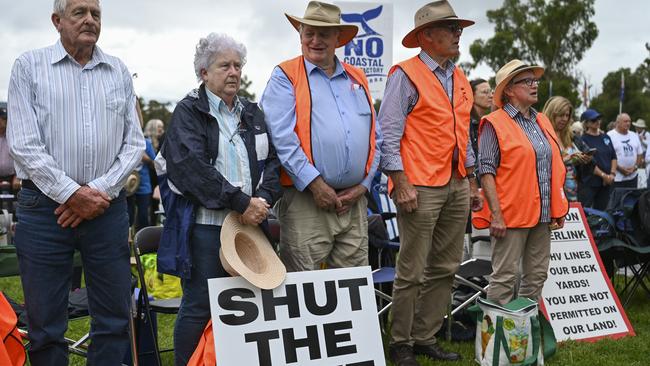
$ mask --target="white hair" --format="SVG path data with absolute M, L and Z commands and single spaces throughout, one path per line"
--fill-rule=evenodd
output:
M 153 136 L 157 137 L 157 130 L 159 125 L 163 125 L 164 127 L 164 123 L 159 119 L 150 119 L 146 124 L 144 130 L 144 136 L 147 137 L 153 137 Z
M 68 4 L 68 0 L 54 0 L 53 9 L 53 13 L 60 15 L 64 14 Z M 99 0 L 96 0 L 98 4 L 99 4 Z
M 205 37 L 200 39 L 196 47 L 196 52 L 194 58 L 194 64 L 195 72 L 198 81 L 202 81 L 201 74 L 201 70 L 207 70 L 216 59 L 217 55 L 225 51 L 230 50 L 237 52 L 240 57 L 242 67 L 246 62 L 246 57 L 247 53 L 246 48 L 243 44 L 235 40 L 231 37 L 225 34 L 210 33 Z

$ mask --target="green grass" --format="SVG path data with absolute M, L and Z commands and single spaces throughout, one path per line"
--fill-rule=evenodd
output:
M 545 363 L 549 365 L 562 365 L 589 366 L 612 365 L 640 366 L 650 364 L 650 357 L 648 353 L 650 341 L 650 302 L 648 296 L 639 289 L 626 310 L 629 319 L 636 333 L 636 337 L 627 337 L 616 340 L 607 339 L 592 343 L 570 341 L 559 344 L 557 354 Z M 459 362 L 433 362 L 425 358 L 417 358 L 422 366 L 446 365 L 469 366 L 477 365 L 473 359 L 474 347 L 473 342 L 459 343 L 453 343 L 442 341 L 441 345 L 446 349 L 458 352 L 463 356 L 463 360 Z M 169 348 L 172 344 L 173 325 L 176 317 L 172 315 L 158 315 L 158 331 L 161 348 Z M 22 301 L 23 297 L 19 279 L 15 277 L 0 278 L 0 290 L 18 301 Z M 78 338 L 88 331 L 88 319 L 71 322 L 67 335 L 71 338 Z M 85 365 L 85 358 L 72 355 L 70 365 Z M 165 352 L 162 357 L 165 365 L 173 365 L 173 355 Z

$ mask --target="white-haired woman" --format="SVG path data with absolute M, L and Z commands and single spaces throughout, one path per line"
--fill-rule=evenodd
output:
M 182 277 L 183 296 L 174 331 L 175 365 L 184 365 L 188 362 L 210 317 L 207 279 L 228 276 L 219 259 L 221 225 L 230 210 L 242 213 L 241 220 L 243 224 L 258 225 L 266 220 L 268 209 L 280 196 L 279 163 L 266 130 L 264 115 L 257 105 L 238 97 L 242 69 L 246 59 L 246 48 L 227 35 L 212 33 L 199 41 L 194 58 L 194 68 L 201 85 L 177 104 L 168 129 L 166 141 L 161 150 L 161 157 L 166 163 L 166 174 L 159 177 L 160 187 L 166 214 L 165 229 L 158 254 L 158 270 Z
M 162 143 L 162 137 L 164 133 L 164 122 L 159 119 L 150 119 L 146 124 L 144 130 L 144 136 L 150 139 L 155 150 L 155 151 L 159 151 Z

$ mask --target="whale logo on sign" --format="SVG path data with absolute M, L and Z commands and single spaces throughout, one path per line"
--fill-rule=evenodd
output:
M 360 14 L 356 13 L 341 14 L 341 18 L 346 22 L 351 23 L 360 23 L 362 28 L 365 33 L 355 37 L 365 37 L 375 35 L 381 35 L 370 27 L 367 22 L 378 17 L 381 13 L 384 5 L 381 5 L 376 8 L 368 10 Z

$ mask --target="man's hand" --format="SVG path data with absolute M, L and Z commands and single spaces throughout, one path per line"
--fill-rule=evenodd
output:
M 480 211 L 483 207 L 483 198 L 479 191 L 477 182 L 476 178 L 469 179 L 470 185 L 470 209 L 475 212 Z
M 619 169 L 624 176 L 628 176 L 632 174 L 636 171 L 636 167 L 628 167 L 630 168 L 619 167 Z
M 338 210 L 342 205 L 341 201 L 332 187 L 331 187 L 322 179 L 323 178 L 319 176 L 311 182 L 308 186 L 313 195 L 314 200 L 317 206 L 322 209 L 330 211 L 333 210 Z
M 74 213 L 74 212 L 65 202 L 55 210 L 55 214 L 58 215 L 57 223 L 64 228 L 70 227 L 75 229 L 83 220 L 81 217 Z
M 110 197 L 105 193 L 91 188 L 87 186 L 82 186 L 62 205 L 55 210 L 55 214 L 58 216 L 62 214 L 69 208 L 77 216 L 85 220 L 90 220 L 102 214 L 110 204 Z
M 258 225 L 263 222 L 266 218 L 268 214 L 268 210 L 271 206 L 262 198 L 252 197 L 248 206 L 244 213 L 240 217 L 240 223 L 247 225 Z
M 347 213 L 350 209 L 359 199 L 362 196 L 366 193 L 367 189 L 363 185 L 359 184 L 340 191 L 337 195 L 338 198 L 341 203 L 341 207 L 337 208 L 337 214 L 340 215 Z
M 553 230 L 561 229 L 564 225 L 565 219 L 565 217 L 560 217 L 562 218 L 552 218 L 550 223 L 549 226 L 550 229 Z
M 415 211 L 418 207 L 417 198 L 418 194 L 416 189 L 410 183 L 404 172 L 399 171 L 390 173 L 394 186 L 392 196 L 393 199 L 400 209 L 408 213 Z
M 490 230 L 490 235 L 496 238 L 504 238 L 507 229 L 502 215 L 500 212 L 496 214 L 493 213 L 491 222 L 489 230 Z

